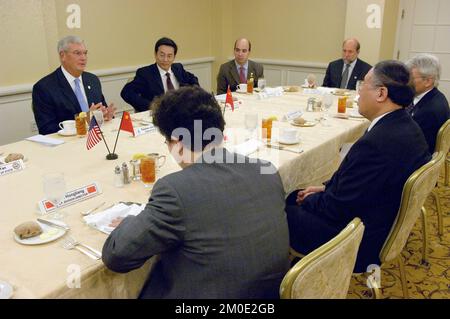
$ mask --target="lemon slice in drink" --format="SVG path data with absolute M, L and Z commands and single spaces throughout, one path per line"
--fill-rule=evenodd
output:
M 133 160 L 139 160 L 146 157 L 147 155 L 144 153 L 137 153 L 133 155 Z
M 87 116 L 86 112 L 80 112 L 79 115 L 80 118 L 86 118 Z

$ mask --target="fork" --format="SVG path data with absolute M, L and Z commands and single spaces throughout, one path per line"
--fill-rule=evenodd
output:
M 62 246 L 66 249 L 74 249 L 74 248 L 86 254 L 92 258 L 97 260 L 101 258 L 101 253 L 93 248 L 79 242 L 73 238 L 69 236 L 67 236 Z M 79 248 L 78 246 L 84 247 L 85 248 L 89 250 L 90 251 L 85 251 L 87 250 Z

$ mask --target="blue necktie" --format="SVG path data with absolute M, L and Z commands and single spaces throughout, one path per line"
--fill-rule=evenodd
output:
M 81 90 L 80 84 L 80 80 L 81 79 L 77 78 L 75 80 L 75 94 L 76 96 L 82 111 L 84 112 L 88 112 L 89 110 L 89 108 L 87 102 L 84 98 L 83 94 Z

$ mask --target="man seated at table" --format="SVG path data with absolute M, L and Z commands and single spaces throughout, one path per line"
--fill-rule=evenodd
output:
M 111 226 L 121 223 L 109 236 L 103 247 L 103 261 L 108 268 L 117 272 L 127 272 L 141 266 L 152 256 L 160 254 L 161 258 L 151 274 L 141 293 L 142 298 L 278 298 L 279 285 L 289 266 L 288 257 L 289 240 L 286 216 L 284 209 L 284 192 L 280 176 L 271 163 L 231 153 L 219 145 L 223 140 L 224 121 L 221 110 L 214 97 L 199 87 L 189 87 L 168 93 L 157 100 L 153 108 L 154 123 L 166 139 L 167 148 L 183 170 L 165 176 L 156 181 L 145 209 L 138 216 L 116 221 Z
M 78 36 L 66 36 L 58 42 L 57 47 L 61 64 L 55 71 L 37 82 L 33 87 L 32 96 L 32 101 L 34 116 L 40 134 L 47 134 L 54 133 L 60 130 L 59 123 L 66 120 L 74 120 L 75 114 L 100 109 L 102 110 L 106 121 L 111 120 L 116 109 L 112 103 L 108 106 L 102 93 L 101 83 L 96 75 L 85 71 L 87 63 L 87 50 L 83 41 Z
M 248 79 L 250 79 L 251 74 L 253 74 L 254 80 L 254 86 L 257 87 L 258 78 L 264 78 L 264 71 L 262 65 L 248 59 L 251 51 L 251 43 L 248 39 L 242 38 L 235 41 L 234 48 L 234 53 L 235 59 L 221 65 L 217 78 L 217 94 L 223 94 L 227 92 L 228 85 L 232 91 L 236 91 L 238 85 L 242 83 L 246 84 Z
M 340 88 L 344 89 L 355 90 L 357 81 L 359 80 L 363 80 L 365 76 L 371 68 L 371 65 L 358 58 L 360 51 L 360 44 L 358 40 L 354 38 L 350 38 L 343 42 L 342 53 L 342 58 L 329 63 L 323 83 L 324 87 Z
M 445 96 L 437 88 L 439 83 L 441 66 L 437 57 L 429 54 L 418 54 L 406 63 L 411 72 L 412 80 L 415 90 L 415 97 L 412 104 L 407 109 L 413 118 L 421 128 L 424 134 L 429 147 L 429 152 L 433 154 L 435 147 L 437 135 L 440 128 L 450 117 L 450 110 L 448 102 Z
M 154 98 L 171 90 L 177 89 L 183 86 L 199 85 L 197 77 L 193 74 L 185 70 L 182 64 L 174 62 L 178 49 L 177 45 L 173 40 L 164 37 L 157 41 L 154 49 L 156 62 L 154 64 L 138 69 L 134 79 L 125 85 L 121 92 L 121 96 L 128 104 L 132 105 L 136 112 L 148 111 Z
M 287 199 L 287 210 L 291 247 L 302 254 L 306 254 L 323 244 L 339 233 L 354 217 L 359 217 L 365 225 L 365 231 L 359 251 L 355 268 L 356 272 L 366 271 L 366 267 L 371 264 L 379 264 L 379 253 L 389 233 L 398 211 L 403 187 L 406 181 L 413 172 L 431 159 L 425 139 L 420 128 L 404 109 L 413 99 L 413 90 L 409 84 L 410 77 L 408 69 L 403 63 L 395 61 L 385 61 L 377 64 L 366 76 L 360 91 L 359 112 L 371 122 L 367 132 L 354 144 L 329 182 L 324 186 L 309 187 L 304 190 L 293 192 Z

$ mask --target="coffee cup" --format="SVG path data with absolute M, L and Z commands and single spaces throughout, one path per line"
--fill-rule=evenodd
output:
M 279 137 L 280 142 L 295 143 L 298 141 L 298 131 L 294 128 L 284 128 L 280 130 Z
M 65 120 L 67 121 L 60 122 L 59 125 L 60 129 L 69 134 L 75 134 L 76 130 L 75 129 L 75 121 L 73 120 Z
M 242 83 L 237 86 L 237 91 L 243 92 L 247 92 L 247 84 Z

